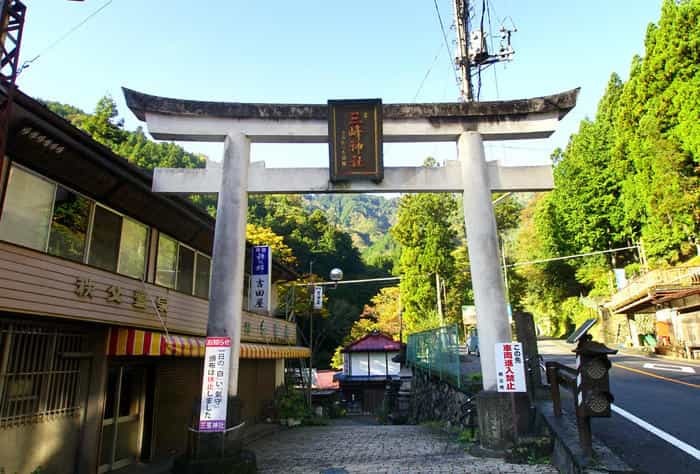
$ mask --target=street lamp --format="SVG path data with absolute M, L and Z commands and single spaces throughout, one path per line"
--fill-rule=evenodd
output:
M 338 282 L 343 279 L 343 272 L 341 269 L 337 268 L 333 268 L 330 272 L 330 280 L 334 282 L 335 283 L 333 289 L 337 288 Z
M 309 368 L 308 401 L 309 409 L 312 409 L 312 398 L 313 364 L 313 353 L 314 349 L 313 338 L 313 313 L 314 309 L 312 304 L 309 316 L 309 343 L 310 355 Z M 330 280 L 334 282 L 333 289 L 337 288 L 338 282 L 343 279 L 343 271 L 338 268 L 333 268 L 330 272 Z M 314 298 L 316 292 L 314 289 Z

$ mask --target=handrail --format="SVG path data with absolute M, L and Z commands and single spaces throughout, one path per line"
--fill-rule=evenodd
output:
M 550 384 L 554 415 L 558 417 L 562 416 L 561 403 L 560 388 L 561 384 L 571 391 L 573 396 L 575 412 L 579 435 L 579 442 L 585 455 L 592 456 L 592 438 L 590 418 L 585 416 L 581 416 L 576 403 L 576 383 L 578 370 L 555 361 L 545 362 L 547 377 Z

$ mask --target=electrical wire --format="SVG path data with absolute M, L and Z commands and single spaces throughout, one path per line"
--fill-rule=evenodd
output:
M 487 13 L 489 28 L 489 33 L 493 32 L 491 17 L 491 6 L 492 8 L 491 2 L 487 0 Z M 500 96 L 497 77 L 497 71 L 496 67 L 493 68 L 494 78 L 494 83 L 496 94 L 496 98 L 500 100 Z M 493 34 L 490 34 L 490 43 L 491 51 L 495 51 L 493 41 Z M 495 16 L 495 11 L 494 14 Z
M 438 59 L 444 45 L 441 43 L 439 48 L 437 52 L 434 57 L 432 62 L 425 74 L 418 88 L 416 93 L 413 98 L 413 102 L 415 102 L 423 87 L 428 77 L 436 63 Z
M 550 258 L 535 260 L 523 262 L 518 262 L 504 266 L 507 268 L 510 268 L 520 266 L 527 265 L 557 261 L 569 259 L 589 256 L 610 253 L 618 252 L 631 249 L 635 249 L 640 248 L 636 245 L 630 246 L 601 251 L 588 252 L 588 253 L 575 254 L 566 256 Z
M 36 62 L 41 56 L 56 46 L 81 27 L 98 14 L 113 2 L 113 0 L 107 0 L 103 5 L 91 13 L 80 22 L 71 28 L 51 43 L 36 55 L 32 58 L 24 62 L 19 69 L 17 74 L 20 74 L 32 64 Z
M 434 4 L 437 15 L 442 33 L 443 39 L 449 58 L 449 63 L 452 74 L 454 74 L 456 83 L 459 84 L 459 78 L 457 74 L 456 69 L 452 66 L 454 58 L 451 50 L 442 18 L 440 13 L 438 4 L 436 0 L 434 0 Z

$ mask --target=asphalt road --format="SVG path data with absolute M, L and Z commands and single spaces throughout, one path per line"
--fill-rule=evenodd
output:
M 685 443 L 687 448 L 697 456 L 700 449 L 700 364 L 688 361 L 680 361 L 623 354 L 611 357 L 613 364 L 610 374 L 611 390 L 615 398 L 615 405 L 677 439 L 682 443 L 672 439 L 666 440 L 642 428 L 618 413 L 613 413 L 612 418 L 593 418 L 592 423 L 593 434 L 605 443 L 629 465 L 639 471 L 651 474 L 700 474 L 700 461 L 679 447 Z M 546 360 L 554 360 L 575 367 L 575 358 L 570 351 L 575 347 L 562 341 L 544 340 L 538 343 L 540 352 Z M 562 401 L 564 408 L 573 411 L 573 400 L 569 397 Z

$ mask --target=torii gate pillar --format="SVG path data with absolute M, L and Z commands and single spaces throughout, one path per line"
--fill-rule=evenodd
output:
M 217 205 L 217 217 L 213 248 L 212 267 L 207 336 L 223 336 L 231 338 L 231 350 L 228 385 L 227 427 L 234 426 L 241 422 L 240 403 L 238 396 L 238 381 L 243 295 L 245 263 L 247 209 L 248 205 L 248 170 L 250 158 L 250 142 L 245 135 L 238 133 L 229 135 L 225 138 L 224 147 L 223 167 Z
M 502 449 L 512 444 L 515 436 L 515 424 L 512 394 L 497 392 L 497 372 L 494 347 L 496 343 L 510 342 L 512 338 L 506 303 L 502 271 L 500 265 L 498 235 L 488 178 L 488 169 L 481 135 L 476 132 L 464 132 L 458 138 L 458 154 L 462 169 L 464 215 L 470 266 L 479 334 L 480 360 L 484 392 L 477 393 L 477 408 L 481 446 L 491 449 Z
M 462 169 L 464 216 L 475 305 L 477 309 L 477 324 L 479 335 L 480 356 L 484 390 L 497 391 L 496 370 L 494 344 L 512 341 L 511 331 L 508 319 L 502 272 L 500 264 L 498 236 L 490 188 L 488 184 L 488 171 L 481 134 L 474 132 L 466 132 L 461 134 L 458 140 L 458 154 Z

